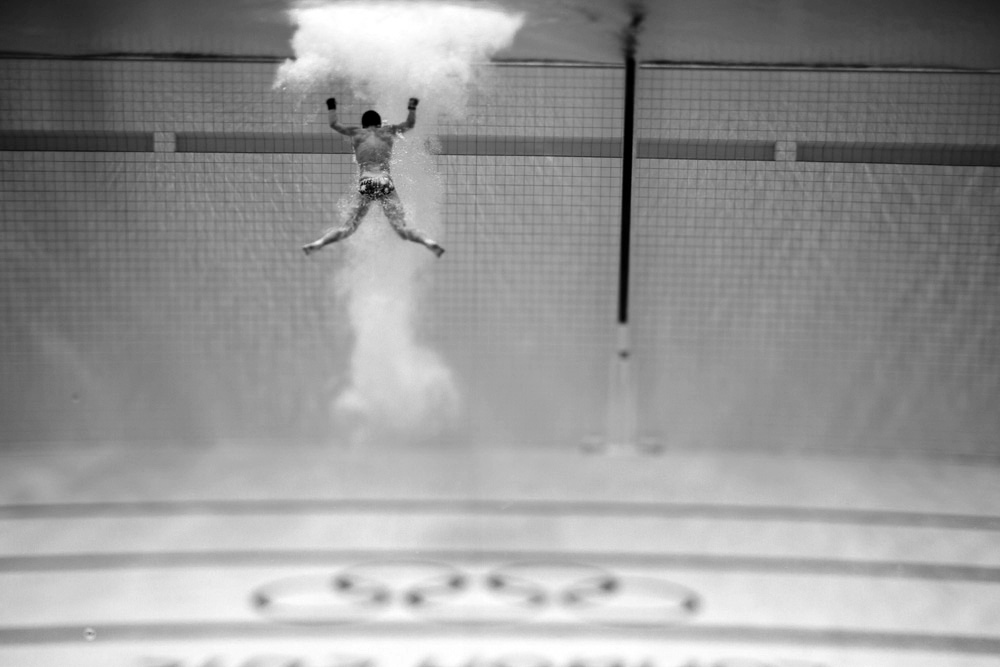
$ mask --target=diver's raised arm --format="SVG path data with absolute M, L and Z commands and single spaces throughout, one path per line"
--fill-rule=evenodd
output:
M 401 133 L 413 128 L 416 122 L 416 108 L 419 101 L 417 98 L 410 98 L 408 104 L 408 114 L 405 122 L 392 126 L 393 131 Z
M 336 131 L 347 136 L 351 136 L 357 131 L 357 127 L 343 125 L 339 122 L 336 109 L 336 103 L 335 98 L 332 97 L 327 99 L 326 103 L 328 111 L 328 121 L 331 128 Z

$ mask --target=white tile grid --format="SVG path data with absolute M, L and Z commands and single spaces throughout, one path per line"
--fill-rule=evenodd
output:
M 985 74 L 953 74 L 791 71 L 639 69 L 637 89 L 637 134 L 642 138 L 879 142 L 896 143 L 1000 144 L 1000 120 L 993 111 L 1000 102 L 1000 76 Z
M 302 96 L 272 88 L 278 64 L 157 61 L 138 62 L 6 60 L 1 74 L 18 94 L 18 103 L 0 107 L 0 129 L 54 129 L 135 131 L 296 132 L 312 133 L 326 131 L 325 97 L 332 95 L 338 97 L 338 109 L 344 118 L 356 118 L 369 105 L 344 88 Z M 464 123 L 448 118 L 449 133 L 473 133 L 493 136 L 596 137 L 620 137 L 622 70 L 599 69 L 532 67 L 495 67 L 483 72 L 484 83 L 471 95 Z
M 221 354 L 246 366 L 243 387 L 257 382 L 257 393 L 249 392 L 251 406 L 261 394 L 274 399 L 274 388 L 267 375 L 287 373 L 301 379 L 314 359 L 302 360 L 299 346 L 330 344 L 338 329 L 320 309 L 307 307 L 311 297 L 323 294 L 325 273 L 288 260 L 265 261 L 286 244 L 295 256 L 300 235 L 310 238 L 332 197 L 352 182 L 353 168 L 344 156 L 224 156 L 39 154 L 40 162 L 28 162 L 30 176 L 25 182 L 8 176 L 21 169 L 4 169 L 4 187 L 18 192 L 14 211 L 33 235 L 40 225 L 59 222 L 75 241 L 32 256 L 37 262 L 20 262 L 17 276 L 31 275 L 30 290 L 46 297 L 39 303 L 15 302 L 37 310 L 34 321 L 73 326 L 65 339 L 48 341 L 70 351 L 78 345 L 118 344 L 133 340 L 123 333 L 139 329 L 147 337 L 162 331 L 163 337 L 142 342 L 144 352 L 162 357 L 162 366 L 153 366 L 164 379 L 177 359 L 217 361 Z M 564 453 L 477 449 L 463 457 L 394 452 L 383 461 L 366 451 L 349 460 L 294 449 L 253 451 L 241 446 L 229 452 L 183 449 L 34 451 L 0 467 L 7 481 L 3 484 L 9 503 L 113 498 L 149 500 L 218 497 L 286 496 L 355 498 L 382 495 L 391 497 L 526 498 L 638 500 L 663 499 L 692 502 L 871 508 L 941 512 L 977 512 L 996 517 L 996 484 L 992 469 L 900 461 L 770 458 L 718 455 L 715 459 L 675 452 L 662 459 L 583 459 Z M 641 200 L 636 214 L 675 209 L 689 224 L 670 228 L 671 236 L 639 235 L 635 247 L 639 274 L 651 281 L 636 287 L 640 305 L 644 290 L 648 306 L 635 309 L 640 335 L 643 315 L 650 316 L 677 297 L 676 289 L 688 289 L 692 300 L 680 317 L 671 309 L 668 326 L 651 330 L 654 339 L 663 332 L 687 331 L 711 358 L 712 344 L 740 352 L 746 342 L 725 335 L 726 317 L 744 318 L 740 331 L 759 334 L 749 342 L 758 355 L 786 347 L 774 341 L 774 317 L 757 317 L 744 298 L 762 292 L 773 297 L 779 288 L 776 314 L 789 307 L 790 321 L 778 340 L 820 341 L 829 346 L 857 344 L 857 331 L 871 320 L 849 320 L 848 329 L 824 327 L 817 314 L 828 301 L 817 303 L 809 297 L 821 293 L 806 273 L 791 285 L 762 258 L 775 249 L 772 233 L 776 223 L 792 225 L 804 244 L 780 249 L 802 261 L 792 266 L 805 271 L 814 250 L 831 249 L 836 259 L 860 248 L 888 261 L 874 275 L 876 285 L 899 290 L 905 279 L 921 272 L 920 240 L 907 237 L 904 247 L 886 241 L 889 237 L 857 225 L 853 213 L 876 214 L 876 205 L 884 201 L 916 216 L 940 206 L 960 209 L 963 233 L 972 246 L 953 244 L 962 257 L 983 258 L 987 261 L 966 267 L 966 276 L 980 276 L 988 287 L 996 279 L 990 222 L 976 222 L 996 208 L 989 198 L 996 188 L 988 172 L 957 170 L 954 187 L 936 177 L 939 172 L 896 168 L 872 171 L 819 165 L 706 165 L 685 163 L 668 166 L 663 179 L 648 176 L 653 164 L 639 174 L 662 191 L 646 203 Z M 477 326 L 513 311 L 515 305 L 528 304 L 519 330 L 535 335 L 534 327 L 543 321 L 540 350 L 554 349 L 560 332 L 587 346 L 601 341 L 601 326 L 591 319 L 591 308 L 607 297 L 580 294 L 568 278 L 579 274 L 603 284 L 585 270 L 609 271 L 613 266 L 596 247 L 615 238 L 601 218 L 612 213 L 615 191 L 604 184 L 614 178 L 612 163 L 567 160 L 548 163 L 536 158 L 498 158 L 495 173 L 484 158 L 447 158 L 456 180 L 473 178 L 477 191 L 501 190 L 496 196 L 511 198 L 517 233 L 502 237 L 496 230 L 498 215 L 478 215 L 484 206 L 470 201 L 448 211 L 472 210 L 478 218 L 472 236 L 456 235 L 457 248 L 464 243 L 478 262 L 464 270 L 453 269 L 455 301 L 465 300 L 453 320 L 460 323 L 473 301 Z M 548 522 L 499 516 L 495 522 L 457 516 L 427 517 L 426 522 L 390 516 L 347 517 L 343 527 L 360 546 L 401 545 L 418 550 L 459 545 L 474 549 L 517 546 L 556 549 L 579 548 L 670 549 L 684 534 L 692 551 L 735 554 L 767 546 L 779 554 L 808 553 L 836 557 L 905 557 L 917 555 L 946 562 L 990 564 L 996 551 L 992 532 L 973 531 L 957 537 L 923 528 L 875 531 L 817 531 L 815 526 L 736 526 L 724 522 L 694 523 L 625 521 L 607 522 L 602 530 L 589 533 L 594 521 L 587 518 Z M 681 572 L 675 575 L 694 582 L 715 601 L 709 611 L 714 622 L 759 623 L 793 622 L 845 626 L 909 628 L 935 635 L 948 631 L 994 636 L 997 607 L 993 583 L 907 582 L 850 577 L 848 582 L 827 577 L 751 576 L 733 573 L 712 577 Z M 182 602 L 195 590 L 206 594 L 196 601 L 227 616 L 234 594 L 239 600 L 238 614 L 246 614 L 246 586 L 277 573 L 274 568 L 263 568 L 258 576 L 239 581 L 236 567 L 220 578 L 210 567 L 201 579 L 139 570 L 65 578 L 50 573 L 6 574 L 4 589 L 50 620 L 58 617 L 82 628 L 99 616 L 89 600 L 99 599 L 107 620 L 124 616 L 160 618 L 174 614 L 191 619 Z M 37 119 L 9 116 L 13 111 L 2 106 L 4 129 L 25 129 L 29 127 L 123 130 L 148 121 L 148 113 L 159 114 L 144 130 L 275 130 L 274 120 L 259 123 L 256 110 L 233 110 L 224 100 L 213 100 L 213 85 L 204 85 L 205 103 L 192 113 L 195 84 L 206 79 L 201 64 L 192 63 L 172 69 L 177 92 L 173 99 L 156 100 L 156 91 L 140 93 L 154 98 L 153 108 L 133 107 L 104 114 L 92 106 L 85 77 L 66 76 L 64 70 L 49 79 L 34 71 L 29 85 L 41 111 Z M 147 521 L 141 526 L 158 537 L 149 542 L 140 539 L 121 522 L 101 520 L 64 525 L 70 534 L 54 529 L 54 523 L 17 523 L 3 542 L 8 555 L 26 534 L 35 554 L 63 549 L 70 553 L 86 553 L 101 549 L 163 548 L 163 534 L 176 531 L 177 541 L 167 546 L 172 549 L 220 545 L 251 551 L 271 547 L 268 519 L 253 517 L 232 523 Z M 711 664 L 733 655 L 769 660 L 814 658 L 830 665 L 938 665 L 944 655 L 951 665 L 980 667 L 995 660 L 992 656 L 906 651 L 805 649 L 801 646 L 748 645 L 738 642 L 710 644 L 680 640 L 667 642 L 660 655 L 679 664 L 693 656 Z M 110 664 L 117 660 L 130 665 L 150 651 L 181 652 L 194 664 L 205 664 L 209 653 L 223 651 L 223 658 L 239 664 L 249 655 L 282 650 L 301 655 L 303 644 L 286 642 L 216 643 L 210 640 L 197 645 L 168 642 L 64 644 L 47 647 L 4 645 L 0 657 L 21 664 L 63 664 L 68 655 L 79 664 Z M 541 227 L 550 189 L 529 179 L 524 172 L 535 172 L 542 181 L 558 183 L 562 189 L 558 209 L 566 203 L 562 198 L 581 196 L 588 211 L 583 234 L 567 234 L 580 220 L 555 216 L 556 227 Z M 608 648 L 596 640 L 567 649 L 566 645 L 531 639 L 489 644 L 490 651 L 541 649 L 566 660 L 592 651 L 606 656 Z M 474 279 L 490 285 L 519 285 L 526 298 L 506 310 L 469 296 L 467 283 Z M 281 524 L 290 542 L 315 546 L 319 537 L 329 540 L 333 524 L 303 516 L 301 522 L 287 517 Z M 885 292 L 863 293 L 870 284 L 847 273 L 844 284 L 863 292 L 848 308 L 851 314 L 877 318 Z M 88 261 L 111 272 L 111 281 L 120 286 L 127 280 L 135 290 L 129 296 L 150 307 L 119 312 L 123 302 L 115 291 L 102 291 L 105 281 L 87 272 Z M 913 173 L 924 174 L 940 188 L 928 202 L 910 191 L 897 202 L 892 198 L 911 186 Z M 687 356 L 677 357 L 669 350 L 666 381 L 687 377 L 697 384 L 698 374 L 684 375 Z M 843 216 L 845 225 L 824 236 L 824 221 L 799 220 L 804 212 L 818 210 L 825 216 Z M 217 401 L 227 386 L 186 386 L 194 400 Z M 730 217 L 738 214 L 750 227 L 716 226 L 705 234 L 715 209 Z M 267 349 L 281 348 L 285 353 L 262 365 L 248 363 L 245 355 L 258 353 L 257 340 Z M 247 66 L 252 96 L 268 85 L 267 67 Z M 941 389 L 967 391 L 966 397 L 987 396 L 995 387 L 959 383 Z M 53 591 L 89 591 L 88 595 L 52 609 Z M 518 99 L 502 117 L 506 120 L 529 117 L 530 100 Z M 595 117 L 593 129 L 603 128 L 602 119 L 613 121 L 613 93 L 594 106 L 608 111 Z M 530 337 L 502 336 L 493 327 L 488 330 L 496 344 L 516 347 L 530 341 Z M 57 198 L 73 191 L 72 204 L 85 214 L 67 218 Z M 691 432 L 711 435 L 721 415 L 709 414 L 700 430 L 696 419 Z M 712 270 L 746 279 L 730 292 L 722 279 L 714 283 Z M 719 373 L 714 399 L 717 404 L 734 372 L 729 368 Z M 636 660 L 656 649 L 637 641 L 625 648 Z M 304 111 L 289 127 L 313 128 L 313 111 Z M 122 231 L 118 223 L 147 215 L 148 225 Z M 68 65 L 70 74 L 101 72 L 89 62 Z M 502 260 L 519 258 L 509 252 L 510 247 L 522 247 L 524 262 L 514 270 Z M 872 183 L 888 183 L 896 194 L 883 199 L 870 187 Z M 537 404 L 545 391 L 559 388 L 543 384 L 527 397 Z M 467 659 L 469 652 L 452 637 L 455 660 Z M 735 310 L 728 314 L 714 307 L 723 293 Z M 284 120 L 286 109 L 275 102 L 264 102 L 262 114 L 278 110 Z M 670 415 L 683 417 L 684 402 L 666 403 Z M 72 118 L 67 101 L 84 104 L 82 118 Z M 561 132 L 548 117 L 540 122 L 540 132 Z M 571 330 L 559 332 L 563 318 L 581 318 Z M 753 355 L 721 357 L 736 364 L 753 362 Z M 979 324 L 988 333 L 995 324 L 988 310 Z M 918 329 L 934 323 L 918 313 L 911 316 Z M 990 362 L 989 347 L 966 358 Z M 129 81 L 155 81 L 158 64 L 149 64 L 152 74 Z M 967 205 L 970 180 L 981 202 Z M 361 650 L 366 644 L 356 639 L 337 646 Z M 221 197 L 203 196 L 200 186 L 208 183 Z M 565 86 L 555 98 L 572 99 L 574 87 Z M 242 231 L 248 234 L 236 247 L 226 241 Z M 934 214 L 928 212 L 925 233 L 934 232 Z M 538 301 L 535 291 L 540 284 L 552 290 Z M 793 195 L 808 186 L 820 196 Z M 820 234 L 814 247 L 804 243 L 809 234 Z M 803 354 L 806 366 L 824 357 Z M 252 415 L 239 415 L 249 422 L 248 434 L 256 424 Z M 977 295 L 959 306 L 975 309 Z M 131 252 L 129 244 L 143 244 L 142 253 Z M 327 653 L 329 643 L 307 649 Z M 751 423 L 759 434 L 771 425 Z M 772 541 L 763 538 L 764 530 L 774 530 Z M 108 596 L 109 589 L 123 591 L 122 597 Z M 814 424 L 799 424 L 801 436 Z M 731 442 L 740 443 L 739 433 L 729 433 Z M 874 420 L 882 406 L 872 405 Z M 639 225 L 637 234 L 654 231 Z M 151 343 L 177 346 L 172 351 Z M 556 399 L 564 403 L 567 395 L 556 393 Z M 702 403 L 713 405 L 711 392 Z M 544 249 L 556 246 L 552 258 Z M 711 113 L 716 100 L 704 106 Z M 776 203 L 767 193 L 779 193 Z M 300 224 L 297 215 L 311 219 Z M 690 272 L 677 268 L 686 262 Z M 666 286 L 654 283 L 663 276 Z M 963 294 L 982 295 L 974 289 Z M 212 342 L 199 337 L 212 334 Z
M 988 452 L 998 423 L 990 404 L 998 394 L 998 356 L 984 341 L 993 339 L 997 321 L 991 296 L 1000 280 L 989 214 L 997 180 L 990 169 L 876 165 L 827 165 L 784 163 L 647 162 L 640 169 L 635 265 L 636 351 L 643 359 L 648 422 L 670 430 L 689 445 L 709 415 L 687 430 L 681 427 L 687 402 L 745 407 L 713 421 L 744 424 L 716 437 L 738 441 L 813 442 L 854 448 L 928 450 L 955 455 Z

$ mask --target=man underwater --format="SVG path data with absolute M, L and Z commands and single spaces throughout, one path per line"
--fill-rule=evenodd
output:
M 407 120 L 400 124 L 383 127 L 378 113 L 372 110 L 366 111 L 361 118 L 362 127 L 344 126 L 338 121 L 335 98 L 330 98 L 326 101 L 330 128 L 351 138 L 356 162 L 359 167 L 358 189 L 344 226 L 330 228 L 316 241 L 303 246 L 303 250 L 307 255 L 354 233 L 373 202 L 378 201 L 392 227 L 402 239 L 422 244 L 440 257 L 445 249 L 419 231 L 406 226 L 404 208 L 392 181 L 389 168 L 395 136 L 415 127 L 418 98 L 409 98 Z

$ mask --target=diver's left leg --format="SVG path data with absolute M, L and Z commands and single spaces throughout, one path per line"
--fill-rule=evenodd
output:
M 406 226 L 404 208 L 398 194 L 394 191 L 382 197 L 381 202 L 384 213 L 398 235 L 405 240 L 415 242 L 423 245 L 433 252 L 438 258 L 445 252 L 444 248 L 434 241 L 428 238 L 421 232 Z
M 371 203 L 371 199 L 357 193 L 349 211 L 346 223 L 340 227 L 332 227 L 324 232 L 322 236 L 317 240 L 302 247 L 303 251 L 308 255 L 332 243 L 342 240 L 355 232 L 368 209 Z

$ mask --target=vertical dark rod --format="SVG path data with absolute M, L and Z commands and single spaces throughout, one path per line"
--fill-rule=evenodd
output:
M 640 446 L 638 436 L 638 415 L 635 384 L 631 372 L 631 344 L 628 320 L 630 261 L 632 184 L 635 140 L 634 124 L 637 69 L 636 55 L 637 39 L 644 16 L 644 10 L 640 0 L 634 0 L 630 7 L 630 21 L 622 33 L 622 52 L 625 63 L 624 118 L 622 144 L 620 245 L 617 338 L 616 352 L 611 368 L 607 420 L 607 437 L 586 445 L 598 451 L 637 451 Z
M 634 0 L 629 7 L 630 20 L 622 35 L 622 50 L 625 60 L 624 130 L 622 155 L 621 232 L 619 271 L 618 322 L 623 331 L 628 322 L 628 310 L 630 262 L 632 180 L 633 174 L 634 126 L 635 91 L 636 83 L 636 55 L 638 36 L 645 14 L 644 8 L 640 0 Z
M 633 164 L 636 63 L 633 52 L 627 52 L 626 57 L 624 115 L 624 129 L 622 159 L 621 213 L 621 231 L 619 273 L 618 324 L 628 324 L 628 308 L 630 261 L 631 216 L 631 197 Z

